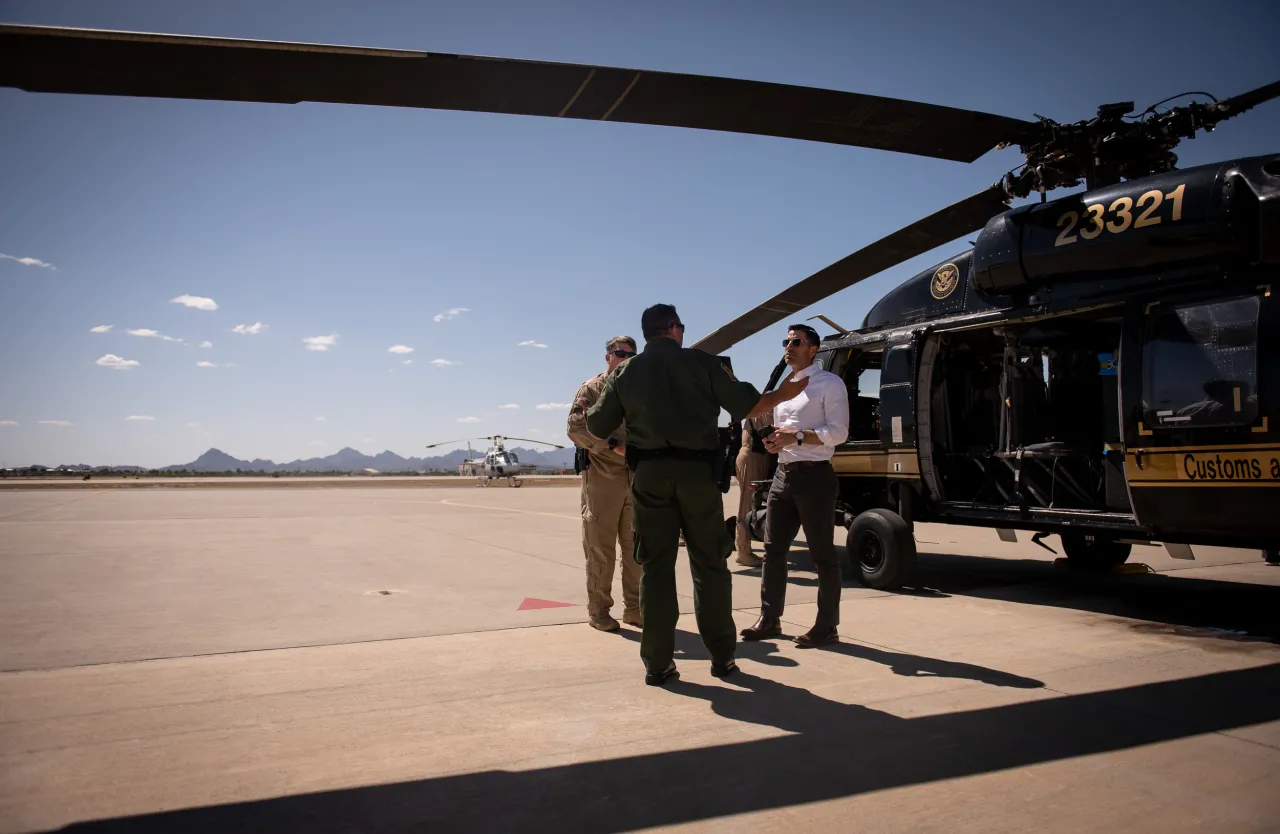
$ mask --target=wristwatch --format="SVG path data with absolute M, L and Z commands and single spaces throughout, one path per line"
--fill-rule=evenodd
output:
M 802 430 L 797 430 L 796 435 L 797 445 L 802 445 L 804 441 L 805 432 Z
M 610 437 L 607 442 L 609 450 L 614 450 L 619 444 L 618 439 Z

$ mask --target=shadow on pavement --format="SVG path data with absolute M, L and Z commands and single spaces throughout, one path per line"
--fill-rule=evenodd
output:
M 1094 574 L 1056 567 L 1051 560 L 1017 560 L 934 553 L 920 553 L 912 585 L 948 596 L 965 596 L 1087 611 L 1164 625 L 1229 632 L 1243 632 L 1256 638 L 1280 642 L 1280 586 L 1207 579 L 1169 573 L 1128 575 Z M 1141 548 L 1135 548 L 1134 562 L 1141 562 Z M 915 587 L 903 590 L 918 594 Z
M 519 771 L 494 771 L 292 796 L 73 825 L 63 830 L 85 834 L 116 832 L 393 831 L 519 831 L 620 832 L 797 805 L 1136 747 L 1280 719 L 1280 663 L 1267 666 L 1097 693 L 1049 698 L 980 710 L 905 719 L 859 705 L 849 705 L 743 671 L 713 686 L 673 680 L 661 697 L 700 699 L 725 719 L 775 728 L 793 734 L 762 740 Z M 925 670 L 1009 687 L 1036 683 L 986 669 L 885 652 L 868 658 L 912 673 Z M 777 649 L 759 643 L 741 655 L 767 664 Z M 683 652 L 689 661 L 702 652 L 697 635 L 681 633 Z M 661 710 L 654 710 L 655 727 L 663 721 Z
M 1205 637 L 1249 637 L 1280 643 L 1280 618 L 1273 613 L 1280 609 L 1280 586 L 1206 579 L 1173 573 L 1122 575 L 1098 574 L 1056 567 L 1052 559 L 1013 559 L 921 552 L 910 585 L 891 593 L 943 600 L 957 595 L 1094 612 L 1171 627 L 1163 630 L 1206 629 Z M 806 550 L 791 551 L 788 584 L 800 587 L 818 587 L 813 565 Z M 845 576 L 844 588 L 862 588 L 856 579 Z M 1131 562 L 1140 562 L 1144 548 L 1136 548 Z M 740 571 L 759 575 L 759 567 Z

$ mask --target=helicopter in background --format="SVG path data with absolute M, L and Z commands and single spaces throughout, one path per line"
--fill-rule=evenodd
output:
M 564 449 L 563 445 L 523 438 L 496 436 L 475 437 L 429 444 L 425 448 L 430 449 L 455 443 L 468 442 L 468 455 L 460 466 L 460 472 L 465 475 L 475 475 L 478 479 L 477 486 L 490 486 L 494 478 L 506 478 L 509 486 L 519 488 L 522 484 L 521 475 L 526 473 L 525 465 L 521 464 L 515 452 L 506 449 L 505 440 L 511 440 L 546 445 L 558 449 Z M 470 440 L 489 440 L 492 444 L 482 457 L 472 457 Z

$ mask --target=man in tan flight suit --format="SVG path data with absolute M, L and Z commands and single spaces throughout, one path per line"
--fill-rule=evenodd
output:
M 768 480 L 771 476 L 776 456 L 765 449 L 762 436 L 758 442 L 752 438 L 752 428 L 760 437 L 760 431 L 772 422 L 772 415 L 768 413 L 743 422 L 743 433 L 740 450 L 736 460 L 736 473 L 739 489 L 739 498 L 736 534 L 736 563 L 749 567 L 759 567 L 763 560 L 752 552 L 752 539 L 748 523 L 752 505 L 750 484 L 754 481 Z
M 625 459 L 625 424 L 605 440 L 598 439 L 585 428 L 585 413 L 600 397 L 610 373 L 636 353 L 636 341 L 627 335 L 610 339 L 606 346 L 606 371 L 584 383 L 576 392 L 567 425 L 567 434 L 576 446 L 586 450 L 589 464 L 581 473 L 581 504 L 590 626 L 603 631 L 616 631 L 621 627 L 611 616 L 613 579 L 618 545 L 621 545 L 623 609 L 623 623 L 642 628 L 639 600 L 640 566 L 634 558 L 631 474 Z

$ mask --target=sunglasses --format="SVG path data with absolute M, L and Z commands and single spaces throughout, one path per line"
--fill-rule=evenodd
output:
M 620 358 L 624 358 L 629 357 L 634 355 L 634 352 L 625 350 L 615 349 L 609 352 L 614 356 Z
M 798 347 L 807 343 L 806 339 L 798 338 L 794 338 L 790 339 L 785 339 L 781 342 L 784 347 Z

